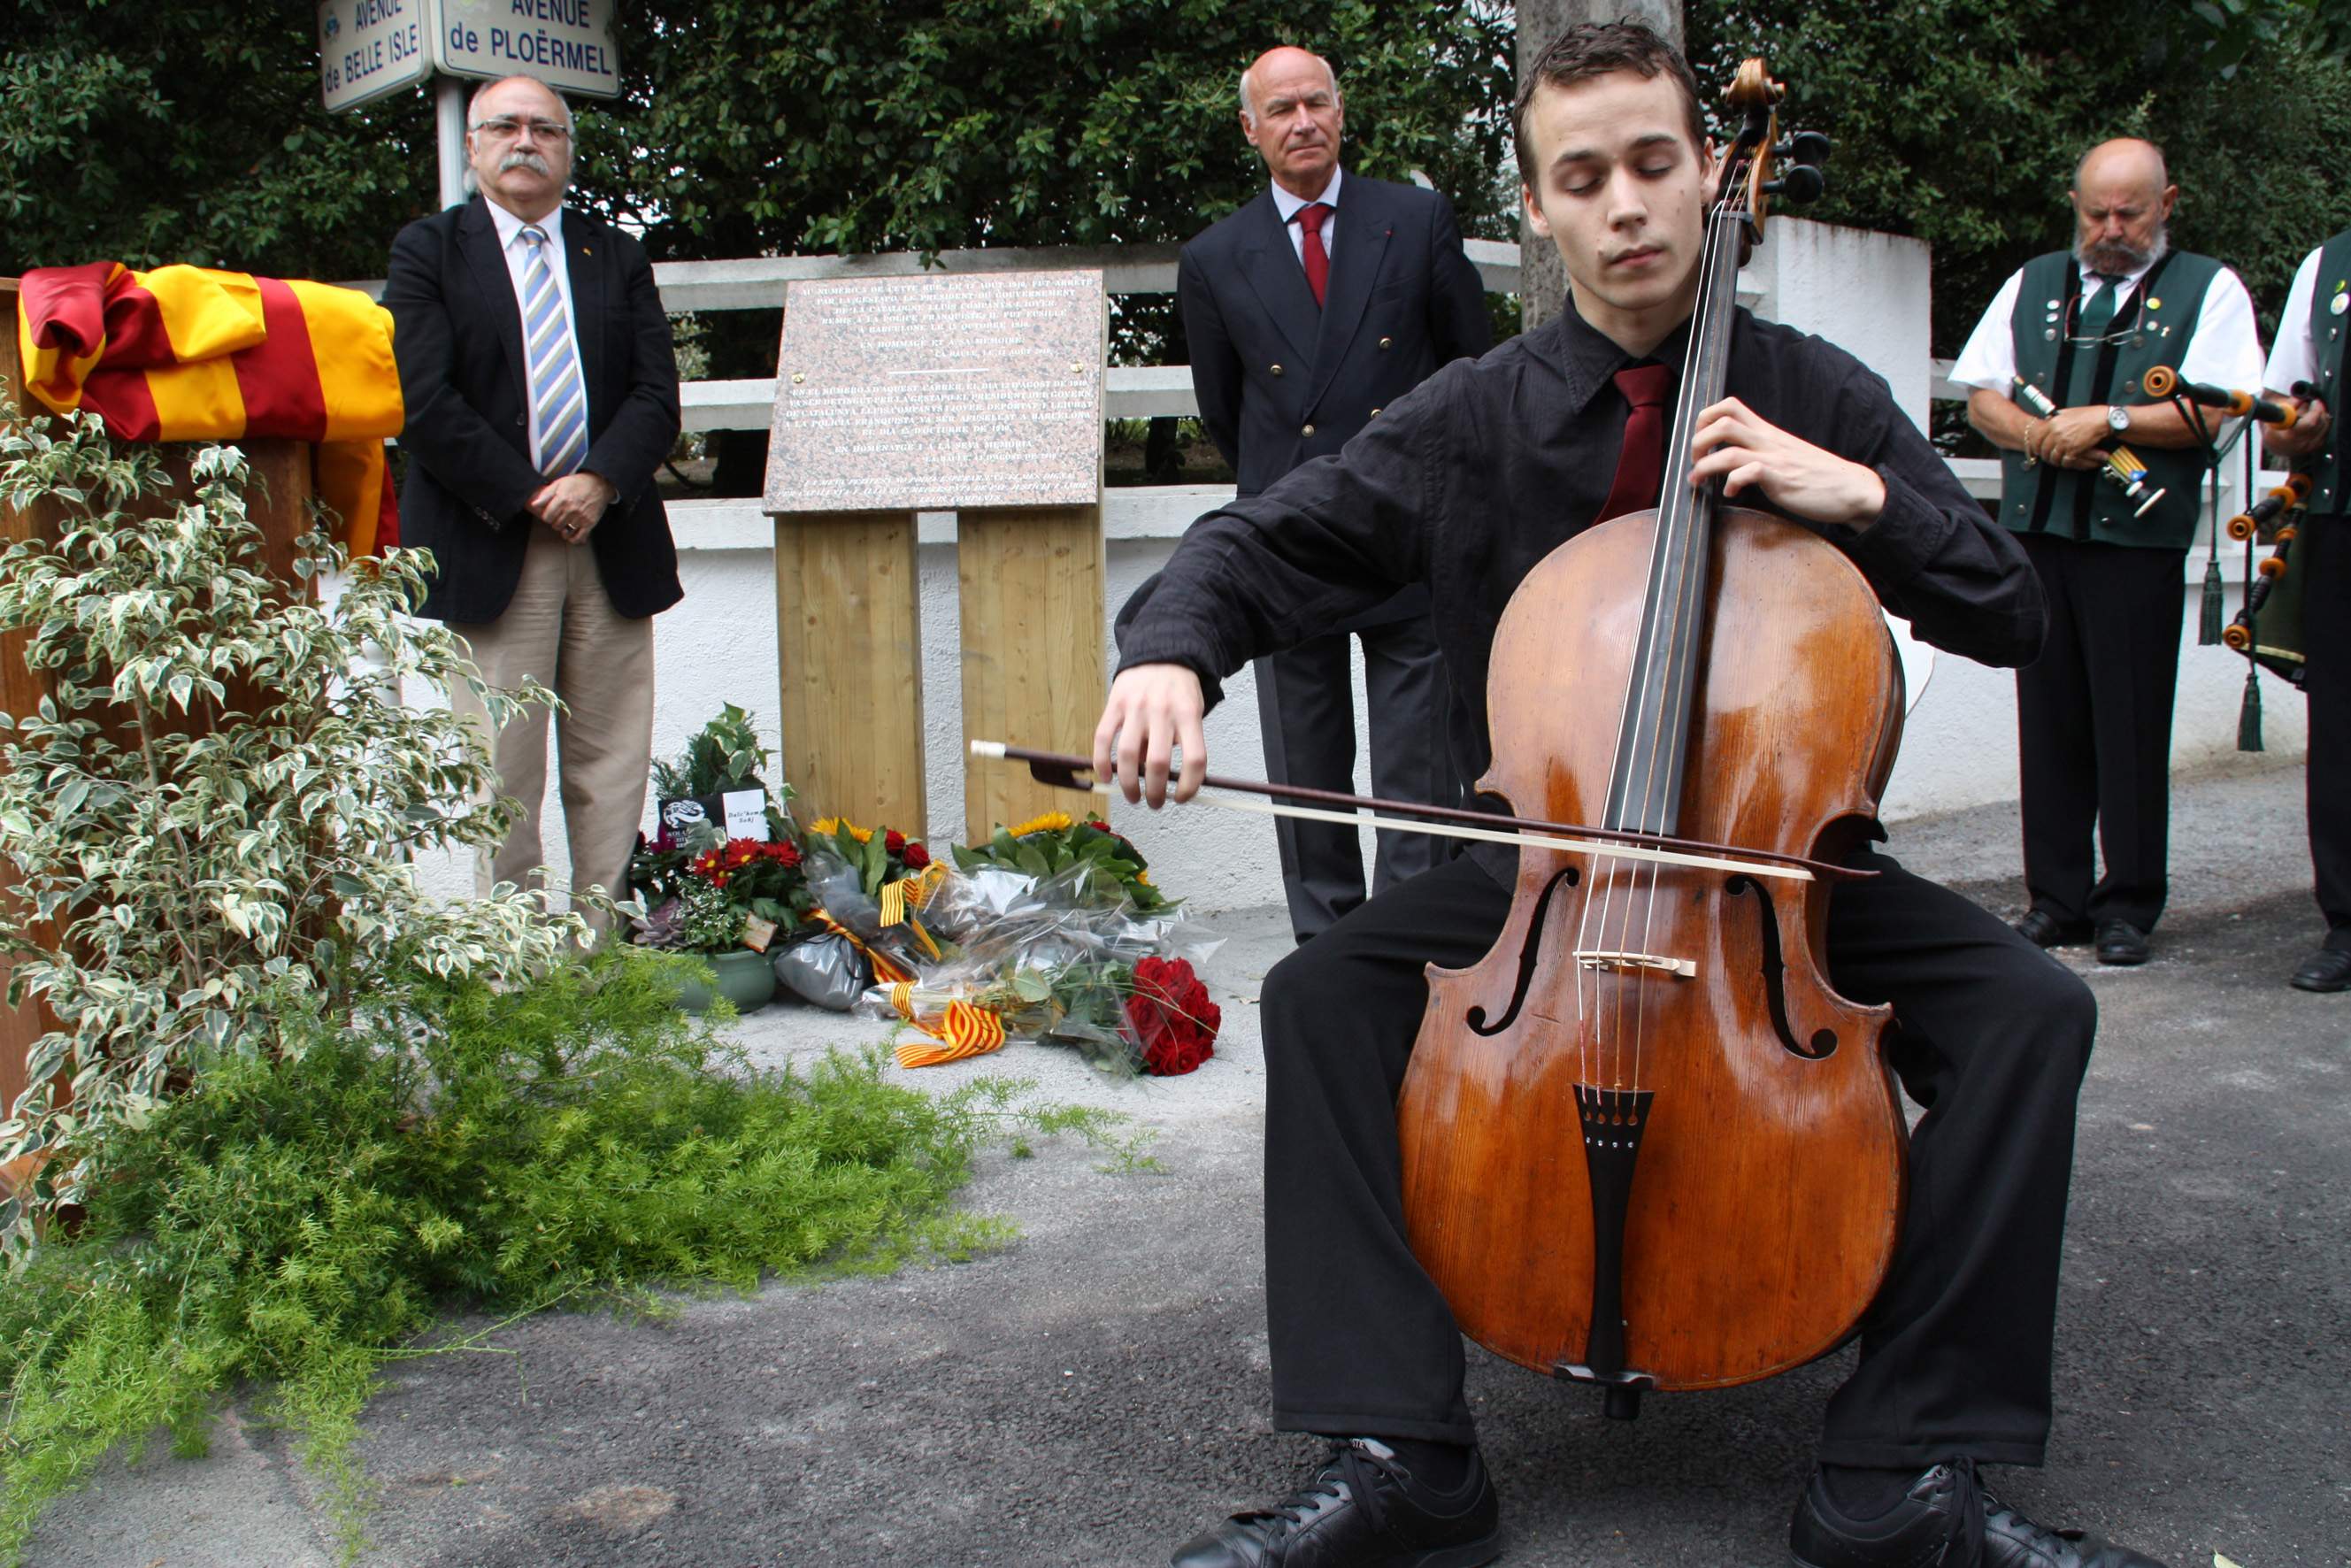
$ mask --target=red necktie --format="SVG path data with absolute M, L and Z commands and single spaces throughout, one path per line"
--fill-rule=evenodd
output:
M 1318 307 L 1325 302 L 1330 261 L 1320 234 L 1326 214 L 1334 210 L 1327 204 L 1314 203 L 1302 207 L 1296 215 L 1301 231 L 1301 256 L 1306 277 Z
M 1613 375 L 1614 383 L 1631 405 L 1613 486 L 1595 520 L 1604 521 L 1622 514 L 1657 507 L 1661 497 L 1667 428 L 1666 409 L 1673 375 L 1668 366 L 1651 364 L 1630 367 Z

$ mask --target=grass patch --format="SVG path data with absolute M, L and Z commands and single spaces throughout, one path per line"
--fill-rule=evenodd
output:
M 183 1455 L 201 1454 L 221 1401 L 249 1385 L 327 1483 L 348 1558 L 361 1548 L 370 1487 L 353 1452 L 360 1413 L 387 1360 L 462 1347 L 419 1341 L 455 1311 L 510 1318 L 561 1302 L 652 1303 L 656 1287 L 752 1289 L 763 1276 L 889 1270 L 912 1259 L 961 1259 L 1009 1239 L 1008 1223 L 950 1207 L 982 1147 L 1064 1132 L 1136 1164 L 1138 1145 L 1111 1113 L 1031 1104 L 1027 1083 L 989 1079 L 937 1097 L 888 1082 L 883 1055 L 831 1056 L 805 1073 L 750 1071 L 734 1049 L 670 1005 L 675 960 L 614 954 L 505 992 L 472 984 L 405 998 L 399 1018 L 289 1030 L 283 1058 L 207 1061 L 192 1090 L 118 1141 L 76 1235 L 43 1247 L 0 1291 L 0 1368 L 9 1396 L 0 1443 L 0 1559 L 16 1563 L 41 1509 L 119 1447 L 137 1452 L 161 1430 Z

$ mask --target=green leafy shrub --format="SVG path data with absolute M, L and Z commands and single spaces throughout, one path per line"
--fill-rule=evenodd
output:
M 733 1049 L 670 1005 L 680 960 L 619 950 L 505 989 L 469 980 L 414 992 L 397 1016 L 363 1008 L 350 1025 L 319 1025 L 282 1055 L 221 1051 L 192 1089 L 119 1140 L 77 1236 L 46 1244 L 0 1295 L 0 1367 L 10 1398 L 0 1445 L 0 1554 L 14 1562 L 41 1506 L 111 1450 L 166 1427 L 182 1452 L 199 1451 L 217 1401 L 250 1380 L 329 1480 L 351 1552 L 359 1547 L 368 1487 L 350 1453 L 360 1410 L 386 1361 L 446 1347 L 429 1337 L 444 1313 L 462 1307 L 507 1318 L 570 1299 L 648 1300 L 648 1285 L 706 1282 L 748 1290 L 767 1272 L 887 1269 L 910 1257 L 961 1258 L 1008 1237 L 1004 1222 L 948 1208 L 983 1143 L 1065 1131 L 1118 1146 L 1112 1115 L 1026 1105 L 1020 1082 L 980 1082 L 937 1098 L 885 1082 L 883 1056 L 831 1056 L 805 1074 L 749 1071 Z
M 174 501 L 153 448 L 112 446 L 94 416 L 0 426 L 0 504 L 61 512 L 62 524 L 0 556 L 0 632 L 24 634 L 26 662 L 51 688 L 34 714 L 0 716 L 0 851 L 6 857 L 11 905 L 0 914 L 0 951 L 14 960 L 9 998 L 42 998 L 61 1023 L 29 1051 L 29 1088 L 0 1122 L 0 1163 L 47 1154 L 35 1182 L 0 1205 L 0 1248 L 20 1258 L 41 1209 L 86 1199 L 113 1130 L 135 1126 L 189 1079 L 200 1053 L 279 1053 L 281 1016 L 347 1019 L 360 1001 L 392 1006 L 404 987 L 471 975 L 514 984 L 543 969 L 580 939 L 582 925 L 508 888 L 489 898 L 445 901 L 425 895 L 412 874 L 417 853 L 499 842 L 517 808 L 492 796 L 495 777 L 476 731 L 445 708 L 402 706 L 402 685 L 471 685 L 499 724 L 547 693 L 486 689 L 446 627 L 408 620 L 431 558 L 413 549 L 355 564 L 320 533 L 301 539 L 291 581 L 273 576 L 245 499 L 249 469 L 235 446 L 197 449 L 187 497 Z M 61 1072 L 70 1083 L 69 1108 L 53 1088 Z M 339 594 L 320 590 L 349 566 Z

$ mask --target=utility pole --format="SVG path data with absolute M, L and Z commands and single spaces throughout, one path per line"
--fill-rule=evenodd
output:
M 1649 24 L 1678 49 L 1684 43 L 1680 0 L 1516 0 L 1516 66 L 1521 83 L 1538 54 L 1567 27 L 1583 23 L 1604 23 L 1631 16 Z M 1563 305 L 1566 288 L 1564 275 L 1552 243 L 1534 234 L 1521 213 L 1521 298 L 1523 328 L 1531 329 L 1558 314 Z

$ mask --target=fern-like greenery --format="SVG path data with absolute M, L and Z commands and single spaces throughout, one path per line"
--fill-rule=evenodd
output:
M 883 1058 L 832 1055 L 805 1074 L 752 1072 L 719 1038 L 672 1005 L 680 958 L 621 952 L 557 967 L 518 989 L 457 982 L 402 1016 L 315 1029 L 280 1057 L 226 1052 L 142 1127 L 121 1136 L 76 1236 L 46 1244 L 0 1292 L 0 1369 L 9 1397 L 0 1444 L 0 1560 L 16 1562 L 41 1508 L 111 1451 L 168 1430 L 179 1452 L 198 1452 L 220 1400 L 251 1385 L 326 1480 L 350 1553 L 361 1545 L 369 1487 L 352 1455 L 358 1418 L 381 1365 L 445 1346 L 444 1316 L 460 1309 L 507 1318 L 569 1300 L 649 1302 L 654 1285 L 754 1287 L 763 1275 L 887 1269 L 911 1258 L 960 1259 L 1008 1239 L 1006 1223 L 948 1207 L 983 1144 L 1064 1132 L 1132 1154 L 1109 1114 L 1028 1105 L 1023 1083 L 992 1080 L 937 1098 L 886 1082 Z

